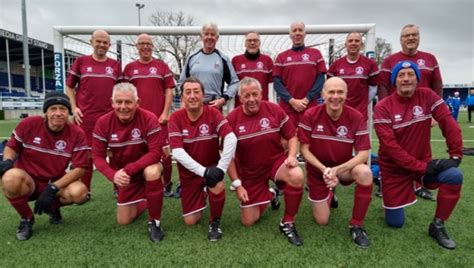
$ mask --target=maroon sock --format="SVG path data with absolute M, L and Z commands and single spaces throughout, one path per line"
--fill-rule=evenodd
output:
M 27 219 L 31 219 L 35 216 L 33 216 L 33 212 L 29 206 L 28 203 L 29 194 L 13 198 L 7 198 L 10 203 L 15 209 L 21 217 L 22 218 Z
M 352 218 L 350 221 L 350 225 L 356 225 L 361 226 L 363 225 L 363 221 L 369 208 L 372 197 L 372 185 L 366 185 L 356 184 L 354 196 L 354 202 L 352 214 Z
M 287 183 L 284 194 L 285 206 L 285 210 L 284 215 L 282 221 L 283 223 L 294 222 L 294 219 L 298 211 L 303 195 L 303 187 L 296 188 L 288 184 Z
M 89 158 L 89 165 L 86 169 L 85 167 L 85 173 L 81 179 L 81 180 L 85 185 L 90 193 L 91 189 L 91 182 L 93 174 L 93 163 L 92 158 Z
M 161 216 L 162 209 L 163 203 L 163 185 L 162 180 L 158 179 L 156 180 L 150 181 L 146 181 L 145 189 L 145 193 L 148 207 L 148 219 L 151 220 L 153 219 L 160 220 Z
M 145 200 L 143 201 L 138 203 L 137 206 L 137 218 L 142 214 L 147 207 L 147 201 Z
M 456 205 L 459 199 L 462 185 L 457 185 L 441 184 L 438 191 L 437 200 L 437 205 L 435 215 L 435 217 L 440 219 L 444 221 L 448 220 Z
M 209 196 L 210 212 L 210 218 L 209 220 L 211 221 L 217 218 L 221 218 L 222 215 L 225 202 L 225 190 L 224 190 L 218 194 L 215 194 L 210 191 L 208 191 Z
M 166 157 L 168 158 L 163 159 L 163 180 L 164 186 L 166 186 L 171 182 L 172 176 L 172 161 L 171 157 Z

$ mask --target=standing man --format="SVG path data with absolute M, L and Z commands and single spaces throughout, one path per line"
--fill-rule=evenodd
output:
M 474 89 L 470 89 L 468 96 L 466 100 L 466 104 L 468 113 L 468 122 L 471 123 L 471 114 L 474 109 Z
M 112 89 L 121 75 L 121 66 L 117 61 L 107 57 L 107 53 L 111 45 L 108 33 L 103 30 L 96 30 L 92 35 L 90 42 L 93 49 L 92 55 L 79 57 L 73 64 L 66 82 L 66 93 L 71 101 L 74 122 L 82 128 L 85 132 L 88 145 L 92 147 L 92 134 L 95 123 L 100 116 L 111 110 L 110 105 L 110 99 L 112 95 Z M 91 192 L 92 164 L 92 160 L 90 157 L 91 168 L 88 168 L 85 175 L 81 179 Z
M 380 142 L 379 153 L 379 162 L 382 178 L 383 205 L 385 209 L 385 220 L 390 227 L 399 228 L 403 226 L 405 219 L 404 207 L 414 204 L 417 200 L 412 187 L 414 180 L 431 189 L 438 188 L 437 206 L 434 218 L 429 227 L 429 234 L 443 247 L 454 250 L 456 243 L 448 236 L 444 225 L 453 211 L 460 197 L 463 175 L 458 167 L 462 157 L 462 139 L 461 130 L 441 98 L 431 89 L 422 87 L 417 88 L 417 84 L 421 79 L 421 74 L 416 63 L 409 61 L 401 61 L 391 71 L 391 83 L 397 89 L 395 93 L 379 102 L 375 108 L 374 115 L 374 126 Z M 432 159 L 430 143 L 431 123 L 432 117 L 437 121 L 445 138 L 450 158 L 446 159 Z
M 332 63 L 327 73 L 328 77 L 340 77 L 346 82 L 348 91 L 345 104 L 359 111 L 363 115 L 366 121 L 368 118 L 368 105 L 374 96 L 377 90 L 377 77 L 379 73 L 379 70 L 376 62 L 360 54 L 360 51 L 363 45 L 361 33 L 353 32 L 347 35 L 345 45 L 347 55 L 339 59 Z
M 294 223 L 303 194 L 304 176 L 302 169 L 298 165 L 296 155 L 298 148 L 298 142 L 296 134 L 296 128 L 288 121 L 288 117 L 282 109 L 276 104 L 263 101 L 261 84 L 254 78 L 246 77 L 240 81 L 239 94 L 242 105 L 232 111 L 227 118 L 238 140 L 235 158 L 229 169 L 229 175 L 232 181 L 232 185 L 236 190 L 237 197 L 241 203 L 241 221 L 243 225 L 250 226 L 257 222 L 272 199 L 272 193 L 268 189 L 268 180 L 283 182 L 287 184 L 284 191 L 285 203 L 285 213 L 279 224 L 279 229 L 287 238 L 290 243 L 300 247 L 303 243 L 296 230 Z M 288 152 L 282 147 L 281 139 L 288 140 Z
M 203 85 L 197 78 L 189 77 L 181 85 L 181 89 L 183 108 L 173 113 L 169 122 L 169 137 L 173 155 L 178 162 L 178 168 L 181 187 L 181 196 L 184 224 L 189 225 L 194 225 L 202 218 L 202 212 L 206 207 L 206 200 L 208 195 L 210 206 L 210 211 L 208 237 L 208 241 L 219 241 L 223 235 L 220 225 L 225 199 L 225 186 L 223 181 L 224 175 L 235 152 L 237 140 L 227 121 L 218 110 L 203 103 L 204 97 L 204 90 Z M 223 139 L 223 148 L 222 155 L 219 154 L 219 138 Z
M 276 57 L 273 73 L 274 88 L 280 98 L 280 105 L 288 115 L 291 123 L 296 127 L 300 121 L 305 110 L 310 107 L 315 106 L 325 80 L 326 66 L 320 51 L 314 48 L 306 47 L 304 42 L 306 34 L 304 22 L 295 22 L 290 25 L 289 36 L 292 42 L 292 48 L 281 53 Z
M 245 37 L 245 53 L 240 55 L 235 56 L 232 60 L 232 64 L 238 76 L 239 80 L 241 80 L 245 77 L 251 77 L 257 79 L 262 88 L 262 99 L 268 102 L 269 94 L 269 90 L 268 86 L 273 80 L 272 76 L 273 62 L 270 56 L 261 53 L 260 48 L 260 35 L 256 32 L 248 32 Z M 239 98 L 235 98 L 235 107 L 239 106 L 241 102 Z
M 372 185 L 372 174 L 370 169 L 365 163 L 369 157 L 370 144 L 366 120 L 360 112 L 351 107 L 344 104 L 348 94 L 347 84 L 340 77 L 332 77 L 325 82 L 322 95 L 324 100 L 324 104 L 307 110 L 304 115 L 299 125 L 300 128 L 298 134 L 301 144 L 301 151 L 305 159 L 308 177 L 309 199 L 312 203 L 312 214 L 317 223 L 321 225 L 327 225 L 329 221 L 332 190 L 339 182 L 344 185 L 356 183 L 352 216 L 349 223 L 351 236 L 356 245 L 362 248 L 367 248 L 370 244 L 367 234 L 363 227 L 363 222 L 371 201 Z
M 459 95 L 460 95 L 458 91 L 456 91 L 454 92 L 454 96 L 452 99 L 452 112 L 453 118 L 457 121 L 459 113 L 459 111 L 461 107 L 461 99 Z
M 123 74 L 125 80 L 133 84 L 137 89 L 140 102 L 140 107 L 148 110 L 154 113 L 158 119 L 162 130 L 167 133 L 167 125 L 170 114 L 173 96 L 173 89 L 176 85 L 171 71 L 167 64 L 161 60 L 153 58 L 153 51 L 154 45 L 151 38 L 148 34 L 143 33 L 139 35 L 136 41 L 136 45 L 139 55 L 139 59 L 128 64 L 125 68 Z M 164 169 L 163 174 L 164 184 L 167 190 L 165 194 L 172 197 L 171 185 L 172 165 L 168 142 L 163 149 L 163 157 L 162 161 Z
M 237 92 L 239 80 L 229 58 L 215 47 L 219 37 L 219 33 L 217 24 L 209 23 L 202 26 L 201 32 L 200 36 L 203 44 L 202 48 L 188 57 L 182 71 L 180 78 L 180 85 L 187 78 L 192 76 L 200 80 L 204 86 L 205 92 L 204 102 L 212 107 L 222 110 L 227 101 L 235 96 Z M 228 88 L 224 91 L 225 82 Z
M 162 240 L 165 234 L 161 227 L 160 221 L 163 202 L 163 184 L 161 180 L 162 167 L 159 162 L 162 155 L 162 149 L 166 141 L 166 134 L 162 130 L 157 118 L 153 113 L 139 107 L 139 100 L 135 86 L 129 83 L 120 83 L 114 86 L 112 96 L 112 111 L 100 117 L 96 124 L 94 131 L 93 151 L 94 163 L 98 170 L 109 180 L 117 186 L 117 223 L 121 225 L 129 224 L 139 217 L 146 207 L 148 211 L 148 229 L 150 241 L 157 243 Z M 109 161 L 105 160 L 108 156 Z
M 59 224 L 63 222 L 60 210 L 61 206 L 72 204 L 83 204 L 87 199 L 87 188 L 80 180 L 89 166 L 88 159 L 89 150 L 84 133 L 79 127 L 69 123 L 68 116 L 72 114 L 71 105 L 67 96 L 60 92 L 51 92 L 46 94 L 43 107 L 44 117 L 38 116 L 29 117 L 21 121 L 15 129 L 3 152 L 3 159 L 0 163 L 0 176 L 5 196 L 21 217 L 21 221 L 16 234 L 17 240 L 28 240 L 33 234 L 34 215 L 27 202 L 35 199 L 34 213 L 41 215 L 43 212 L 49 214 L 49 220 L 51 224 Z M 71 163 L 74 168 L 65 172 Z
M 424 87 L 431 88 L 441 99 L 443 95 L 443 83 L 438 63 L 436 57 L 429 53 L 418 50 L 420 39 L 419 26 L 412 24 L 404 25 L 400 34 L 400 42 L 402 49 L 400 52 L 391 55 L 384 60 L 381 67 L 379 99 L 391 94 L 395 91 L 395 87 L 391 83 L 390 79 L 391 75 L 391 71 L 395 65 L 401 61 L 411 61 L 416 63 L 421 73 L 421 77 L 417 87 Z M 434 200 L 432 193 L 428 190 L 424 188 L 417 182 L 415 182 L 415 187 L 416 193 L 419 197 L 430 200 Z M 432 121 L 434 126 L 435 121 Z

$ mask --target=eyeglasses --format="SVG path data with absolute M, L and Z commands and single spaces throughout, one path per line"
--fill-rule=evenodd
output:
M 136 44 L 139 46 L 143 46 L 141 47 L 148 46 L 150 47 L 153 46 L 153 44 L 148 42 L 140 42 Z
M 251 42 L 257 43 L 261 41 L 258 39 L 247 39 L 246 42 L 249 43 L 253 43 Z

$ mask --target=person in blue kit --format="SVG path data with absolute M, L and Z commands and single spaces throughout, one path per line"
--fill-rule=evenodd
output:
M 452 99 L 452 114 L 455 120 L 457 121 L 459 113 L 459 112 L 461 105 L 461 99 L 457 90 L 455 93 L 454 91 L 454 97 Z
M 471 89 L 469 94 L 466 100 L 466 104 L 468 113 L 468 122 L 471 123 L 471 114 L 474 109 L 474 89 Z

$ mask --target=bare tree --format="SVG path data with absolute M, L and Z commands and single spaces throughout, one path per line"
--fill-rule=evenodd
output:
M 156 46 L 155 49 L 157 53 L 166 53 L 172 56 L 176 62 L 177 72 L 181 73 L 186 59 L 191 52 L 195 49 L 198 42 L 200 41 L 199 36 L 179 35 L 162 35 L 154 37 Z M 156 10 L 151 16 L 149 20 L 152 25 L 159 26 L 194 26 L 195 22 L 194 17 L 187 15 L 180 11 L 178 12 L 164 11 Z
M 385 39 L 377 37 L 376 39 L 375 50 L 375 57 L 376 63 L 380 66 L 385 58 L 392 54 L 392 45 L 385 40 Z

